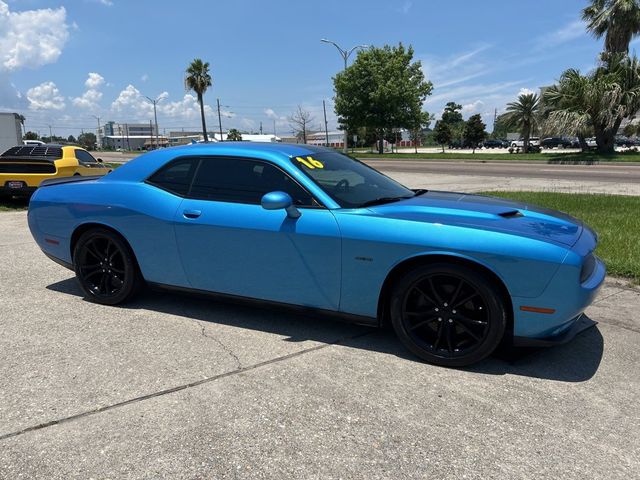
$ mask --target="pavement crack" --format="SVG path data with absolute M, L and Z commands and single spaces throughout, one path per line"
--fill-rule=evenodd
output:
M 372 329 L 361 333 L 340 338 L 336 340 L 261 362 L 234 370 L 195 381 L 133 398 L 120 402 L 100 407 L 65 417 L 46 422 L 16 431 L 0 435 L 0 441 L 19 436 L 27 433 L 70 422 L 109 411 L 126 406 L 202 385 L 208 383 L 214 382 L 221 379 L 237 375 L 273 364 L 282 362 L 313 352 L 328 348 L 335 345 L 339 345 L 369 335 L 377 331 Z
M 236 364 L 236 369 L 241 369 L 242 365 L 240 360 L 233 350 L 217 338 L 209 335 L 206 332 L 206 325 L 202 323 L 201 328 L 201 332 L 202 336 L 214 341 L 217 344 L 229 355 L 233 358 Z

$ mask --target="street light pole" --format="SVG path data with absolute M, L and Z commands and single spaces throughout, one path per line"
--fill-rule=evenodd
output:
M 98 148 L 102 148 L 101 134 L 100 133 L 101 128 L 100 121 L 100 117 L 95 115 L 93 115 L 93 118 L 97 119 L 98 126 L 97 137 L 97 146 Z
M 344 61 L 344 69 L 347 70 L 348 59 L 351 54 L 358 48 L 368 48 L 370 45 L 357 45 L 348 50 L 342 48 L 335 42 L 323 38 L 319 41 L 326 43 L 334 45 L 339 52 L 342 57 Z M 348 152 L 348 146 L 347 148 L 348 140 L 348 132 L 345 124 L 344 126 L 345 128 L 344 132 L 343 149 L 344 154 Z
M 146 96 L 144 97 L 153 104 L 154 111 L 155 127 L 156 145 L 156 149 L 159 149 L 159 140 L 158 133 L 159 133 L 157 117 L 157 111 L 156 107 L 158 103 L 162 100 L 162 96 L 155 99 L 151 99 L 150 97 Z M 150 133 L 153 135 L 153 132 Z

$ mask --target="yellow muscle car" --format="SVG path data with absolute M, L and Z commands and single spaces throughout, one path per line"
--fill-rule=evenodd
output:
M 48 144 L 43 145 L 23 145 L 10 148 L 0 155 L 0 196 L 28 196 L 35 191 L 42 181 L 48 179 L 81 175 L 82 176 L 103 176 L 112 170 L 102 163 L 102 159 L 96 159 L 86 150 L 77 146 L 67 146 Z

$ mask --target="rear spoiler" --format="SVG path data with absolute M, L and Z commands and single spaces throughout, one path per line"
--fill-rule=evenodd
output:
M 22 156 L 6 155 L 2 155 L 0 158 L 0 163 L 49 163 L 54 164 L 56 160 L 59 160 L 59 158 L 46 157 L 40 156 Z
M 57 178 L 48 179 L 44 180 L 40 183 L 39 187 L 43 187 L 48 186 L 59 184 L 72 183 L 96 180 L 104 177 L 102 176 L 84 176 L 76 175 L 76 176 Z

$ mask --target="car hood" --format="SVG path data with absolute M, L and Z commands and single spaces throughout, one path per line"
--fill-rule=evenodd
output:
M 502 232 L 520 236 L 554 242 L 573 247 L 583 230 L 582 222 L 564 213 L 527 204 L 493 197 L 450 192 L 430 191 L 412 198 L 368 208 L 376 215 L 410 221 L 436 223 Z

